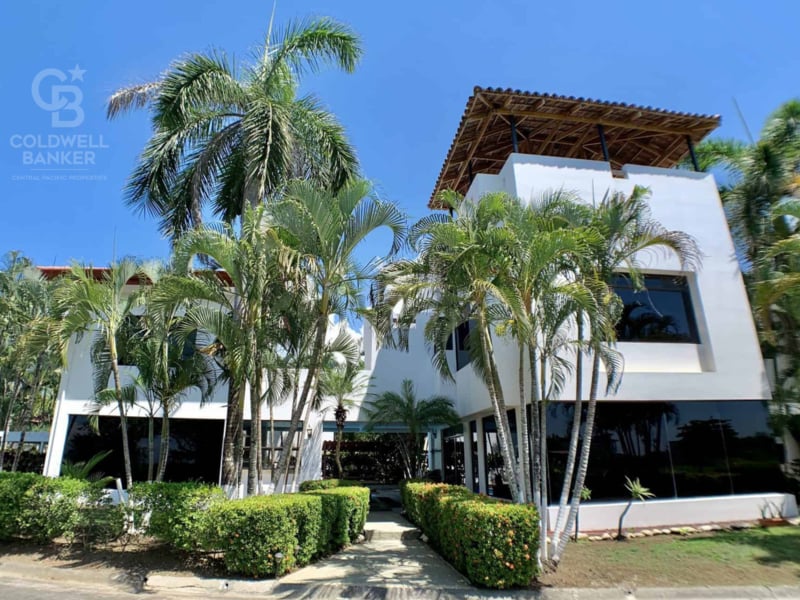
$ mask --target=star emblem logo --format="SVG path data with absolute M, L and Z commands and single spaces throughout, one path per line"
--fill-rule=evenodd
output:
M 77 63 L 74 68 L 67 71 L 71 74 L 71 82 L 78 81 L 83 81 L 83 76 L 87 70 L 80 68 Z

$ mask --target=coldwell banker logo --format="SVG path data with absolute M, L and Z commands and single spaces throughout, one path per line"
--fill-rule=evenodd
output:
M 31 96 L 36 106 L 49 115 L 50 131 L 45 133 L 14 133 L 10 138 L 10 147 L 19 151 L 20 163 L 27 173 L 13 176 L 18 180 L 53 181 L 65 181 L 105 180 L 107 176 L 96 174 L 96 170 L 99 153 L 108 148 L 101 134 L 85 133 L 78 129 L 84 123 L 85 113 L 82 104 L 84 97 L 80 84 L 84 83 L 84 76 L 87 71 L 76 64 L 74 68 L 65 71 L 57 68 L 43 69 L 36 74 L 31 83 Z

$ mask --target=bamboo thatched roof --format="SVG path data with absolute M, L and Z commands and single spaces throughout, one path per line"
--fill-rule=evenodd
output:
M 440 191 L 450 188 L 464 194 L 470 185 L 470 175 L 481 173 L 497 174 L 513 150 L 511 124 L 515 123 L 519 153 L 604 161 L 598 126 L 602 124 L 612 169 L 620 169 L 625 163 L 669 168 L 678 164 L 689 151 L 687 138 L 697 144 L 720 124 L 720 116 L 683 113 L 622 103 L 608 102 L 578 97 L 525 92 L 519 90 L 475 87 L 473 95 L 469 98 L 454 139 L 449 150 L 429 203 L 429 208 L 443 208 L 435 198 Z

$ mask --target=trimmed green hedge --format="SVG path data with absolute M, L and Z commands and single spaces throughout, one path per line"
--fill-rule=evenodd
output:
M 436 549 L 474 584 L 487 587 L 503 589 L 512 587 L 529 586 L 537 574 L 536 554 L 538 547 L 538 513 L 532 505 L 513 504 L 473 493 L 461 486 L 420 482 L 402 482 L 401 497 L 408 517 L 422 529 Z
M 68 478 L 52 478 L 30 473 L 0 473 L 0 539 L 8 540 L 14 537 L 25 537 L 40 543 L 47 543 L 63 536 L 68 542 L 79 541 L 86 545 L 116 539 L 124 532 L 124 515 L 120 507 L 113 505 L 101 486 L 96 483 Z
M 305 492 L 344 487 L 356 487 L 361 486 L 359 482 L 353 480 L 339 479 L 323 479 L 321 480 L 310 480 L 304 481 L 300 484 L 299 489 L 300 492 Z
M 20 516 L 25 495 L 28 489 L 41 480 L 43 476 L 32 473 L 22 473 L 0 472 L 0 540 L 9 540 L 16 536 L 20 533 Z
M 241 500 L 227 500 L 221 488 L 197 483 L 138 483 L 131 487 L 128 502 L 135 526 L 142 532 L 152 536 L 181 551 L 219 553 L 227 570 L 231 573 L 258 577 L 279 575 L 354 542 L 363 530 L 368 513 L 370 492 L 368 488 L 343 486 L 301 493 L 251 497 Z M 0 473 L 0 541 L 20 537 L 48 543 L 58 537 L 88 542 L 113 540 L 124 532 L 126 506 L 112 506 L 109 496 L 97 484 L 68 478 L 51 478 L 29 473 Z
M 226 497 L 222 489 L 216 486 L 200 483 L 179 483 L 161 482 L 159 483 L 135 483 L 130 489 L 129 502 L 133 509 L 134 524 L 137 530 L 152 536 L 179 550 L 191 552 L 201 548 L 206 511 L 216 504 L 226 501 Z
M 330 532 L 325 531 L 321 541 L 328 546 L 327 552 L 332 552 L 343 546 L 354 542 L 364 529 L 369 510 L 370 492 L 369 488 L 361 487 L 341 487 L 307 492 L 307 494 L 321 497 L 323 505 L 323 526 L 326 530 L 330 527 Z
M 343 487 L 304 493 L 253 497 L 214 504 L 207 513 L 203 538 L 206 550 L 222 553 L 225 567 L 229 573 L 258 577 L 281 575 L 297 566 L 302 566 L 319 556 L 335 551 L 353 541 L 363 529 L 369 505 L 369 488 Z

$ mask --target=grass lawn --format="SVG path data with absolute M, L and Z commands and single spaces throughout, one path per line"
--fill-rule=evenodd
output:
M 800 527 L 778 527 L 767 529 L 754 529 L 689 536 L 655 536 L 619 542 L 615 541 L 570 543 L 557 573 L 542 576 L 541 581 L 545 586 L 564 587 L 620 587 L 730 585 L 800 585 Z

